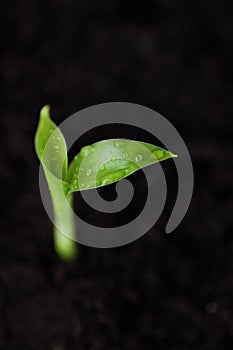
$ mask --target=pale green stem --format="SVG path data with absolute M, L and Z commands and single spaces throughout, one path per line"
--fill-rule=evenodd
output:
M 77 255 L 77 245 L 75 241 L 74 242 L 75 236 L 75 227 L 74 214 L 72 210 L 73 208 L 73 195 L 69 193 L 66 197 L 67 201 L 63 201 L 62 205 L 58 205 L 57 203 L 54 203 L 54 241 L 55 249 L 59 256 L 66 260 L 73 260 Z M 59 227 L 63 232 L 61 232 L 58 228 Z

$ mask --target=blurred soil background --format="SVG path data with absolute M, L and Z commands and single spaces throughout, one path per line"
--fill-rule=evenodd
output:
M 232 199 L 232 123 L 233 107 L 232 98 L 233 86 L 232 51 L 233 33 L 232 16 L 233 4 L 231 0 L 179 1 L 167 0 L 130 1 L 124 0 L 23 0 L 2 3 L 0 27 L 1 46 L 0 67 L 1 108 L 0 130 L 1 140 L 0 163 L 1 195 L 0 248 L 0 350 L 7 350 L 127 350 L 223 350 L 231 350 L 233 344 L 232 297 L 233 284 L 232 265 L 233 242 Z M 149 233 L 130 245 L 115 249 L 102 250 L 80 246 L 78 260 L 72 263 L 62 262 L 53 251 L 52 225 L 42 205 L 38 183 L 39 164 L 34 151 L 34 134 L 37 126 L 39 109 L 48 102 L 51 106 L 53 118 L 58 124 L 73 113 L 88 106 L 110 101 L 122 101 L 140 104 L 154 109 L 170 120 L 183 137 L 192 156 L 195 175 L 195 189 L 189 210 L 180 226 L 170 235 L 165 234 L 164 230 L 176 197 L 177 179 L 173 161 L 164 163 L 164 168 L 168 181 L 168 199 L 163 215 Z M 84 145 L 104 138 L 123 137 L 151 141 L 150 136 L 139 129 L 119 127 L 98 128 L 82 137 L 70 151 L 74 154 Z M 130 206 L 130 217 L 143 205 L 145 180 L 141 172 L 131 177 L 135 187 L 135 205 Z M 114 226 L 120 219 L 114 216 L 102 217 L 85 206 L 76 194 L 77 209 L 87 218 Z M 101 191 L 105 198 L 115 198 L 114 185 Z

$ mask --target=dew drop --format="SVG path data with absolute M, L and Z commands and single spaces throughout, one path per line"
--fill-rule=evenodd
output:
M 114 145 L 116 148 L 120 148 L 122 145 L 122 143 L 118 141 L 116 141 L 115 140 Z
M 56 146 L 55 144 L 54 149 L 56 149 L 56 150 L 60 148 L 57 144 Z
M 120 179 L 124 178 L 126 174 L 125 175 L 125 170 L 120 170 L 118 171 L 117 171 L 102 177 L 100 180 L 100 182 L 102 186 L 110 184 L 120 180 Z
M 87 169 L 86 175 L 89 176 L 92 174 L 92 169 Z
M 143 158 L 141 154 L 137 154 L 139 155 L 136 155 L 135 160 L 136 162 L 140 162 Z
M 106 178 L 101 181 L 101 185 L 104 185 L 102 186 L 110 184 L 112 181 L 109 179 Z
M 125 152 L 122 154 L 123 158 L 127 158 L 128 157 L 128 153 L 126 152 Z
M 90 152 L 92 148 L 91 146 L 86 146 L 82 148 L 80 152 L 80 153 L 83 158 L 87 156 Z
M 105 167 L 103 164 L 99 166 L 99 170 L 102 171 L 106 168 Z
M 116 157 L 112 157 L 111 160 L 112 162 L 116 162 L 117 158 Z
M 159 159 L 163 157 L 163 151 L 161 150 L 157 151 L 154 152 L 155 157 Z

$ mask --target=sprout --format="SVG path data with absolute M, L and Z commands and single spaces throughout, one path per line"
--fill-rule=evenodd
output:
M 42 165 L 48 185 L 54 210 L 54 243 L 57 254 L 62 258 L 66 260 L 71 260 L 75 258 L 77 254 L 77 245 L 75 242 L 75 229 L 73 211 L 73 192 L 101 187 L 118 181 L 128 176 L 134 172 L 147 166 L 177 156 L 162 148 L 143 142 L 124 139 L 114 139 L 104 140 L 82 148 L 68 167 L 68 161 L 66 143 L 63 135 L 60 130 L 50 118 L 50 107 L 47 105 L 41 109 L 39 123 L 35 137 L 35 147 L 37 155 Z M 64 232 L 67 236 L 60 231 L 59 228 Z

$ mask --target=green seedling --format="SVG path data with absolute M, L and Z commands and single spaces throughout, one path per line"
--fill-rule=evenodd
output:
M 118 181 L 128 176 L 134 172 L 147 166 L 176 156 L 167 150 L 147 143 L 124 139 L 114 139 L 104 140 L 82 148 L 79 153 L 75 156 L 70 165 L 68 165 L 67 149 L 64 137 L 60 130 L 50 118 L 50 107 L 47 105 L 41 109 L 39 122 L 35 137 L 35 147 L 37 155 L 42 165 L 48 185 L 53 206 L 54 216 L 54 243 L 57 254 L 62 258 L 66 260 L 71 260 L 75 258 L 77 254 L 77 245 L 75 241 L 75 231 L 73 207 L 73 192 L 101 187 Z

